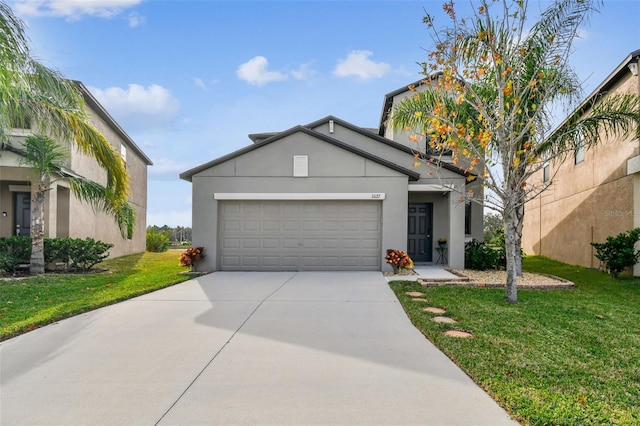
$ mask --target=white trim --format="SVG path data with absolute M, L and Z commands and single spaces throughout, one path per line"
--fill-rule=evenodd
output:
M 9 191 L 12 192 L 31 192 L 31 186 L 29 185 L 9 185 Z
M 408 191 L 413 192 L 434 192 L 451 191 L 453 190 L 452 185 L 430 184 L 408 184 Z
M 386 193 L 214 193 L 212 197 L 216 200 L 371 200 L 376 201 L 385 199 Z

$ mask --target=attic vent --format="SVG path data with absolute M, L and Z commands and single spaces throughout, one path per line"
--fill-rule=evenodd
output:
M 334 132 L 334 120 L 329 120 L 328 125 L 329 123 L 329 133 L 333 134 Z
M 304 155 L 305 156 L 301 156 L 293 155 L 293 177 L 308 177 L 308 156 Z

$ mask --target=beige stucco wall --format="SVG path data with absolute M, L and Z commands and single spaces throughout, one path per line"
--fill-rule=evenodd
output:
M 112 218 L 103 213 L 96 212 L 91 206 L 81 202 L 71 194 L 67 203 L 65 199 L 63 208 L 57 204 L 58 192 L 57 186 L 68 187 L 64 182 L 54 183 L 48 192 L 45 204 L 45 236 L 56 237 L 59 230 L 65 236 L 80 238 L 89 237 L 114 244 L 114 248 L 110 249 L 110 256 L 114 257 L 133 253 L 144 252 L 146 247 L 147 173 L 147 164 L 144 158 L 136 153 L 105 121 L 92 111 L 88 111 L 89 119 L 120 154 L 123 143 L 127 148 L 127 157 L 126 166 L 130 182 L 130 191 L 129 200 L 136 209 L 136 225 L 132 239 L 123 239 L 117 226 Z M 17 154 L 3 150 L 0 160 L 0 236 L 9 236 L 13 234 L 14 215 L 13 206 L 13 194 L 9 192 L 8 184 L 27 184 L 33 177 L 30 169 L 17 163 Z M 106 184 L 106 172 L 100 168 L 95 160 L 79 152 L 77 147 L 66 145 L 69 150 L 69 164 L 71 171 L 102 184 Z M 19 132 L 12 136 L 12 143 L 19 146 L 27 133 Z M 60 214 L 66 215 L 62 219 L 58 220 Z M 7 212 L 7 217 L 3 216 L 1 212 Z
M 591 242 L 604 242 L 606 237 L 630 230 L 634 227 L 634 220 L 640 213 L 634 206 L 634 175 L 627 175 L 627 160 L 640 154 L 639 142 L 631 136 L 624 138 L 617 136 L 606 137 L 602 135 L 601 143 L 586 152 L 584 162 L 575 165 L 575 157 L 571 155 L 563 162 L 551 163 L 552 184 L 545 193 L 526 204 L 523 234 L 523 249 L 526 253 L 547 256 L 567 263 L 593 267 L 599 267 L 599 261 L 595 258 Z M 633 93 L 640 94 L 638 77 L 628 73 L 610 90 L 615 93 Z M 542 172 L 535 178 L 539 182 L 542 178 Z

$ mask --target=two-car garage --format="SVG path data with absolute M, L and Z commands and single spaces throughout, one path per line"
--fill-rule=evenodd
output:
M 378 199 L 362 200 L 221 200 L 218 204 L 219 265 L 222 270 L 380 270 L 381 254 L 382 202 Z

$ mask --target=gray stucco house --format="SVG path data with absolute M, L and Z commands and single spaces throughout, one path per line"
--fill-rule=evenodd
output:
M 179 177 L 192 183 L 193 213 L 193 244 L 205 247 L 206 257 L 198 267 L 203 270 L 391 270 L 384 260 L 386 249 L 406 250 L 416 263 L 445 263 L 454 268 L 464 268 L 464 240 L 482 239 L 482 206 L 462 202 L 459 191 L 475 187 L 479 192 L 481 185 L 460 168 L 445 161 L 433 160 L 433 165 L 415 166 L 416 147 L 404 137 L 396 136 L 397 142 L 384 137 L 384 123 L 392 106 L 408 89 L 404 88 L 386 95 L 380 129 L 373 130 L 362 128 L 331 116 L 281 132 L 250 135 L 252 145 L 184 172 Z M 437 241 L 440 237 L 448 240 L 446 259 L 442 258 Z

